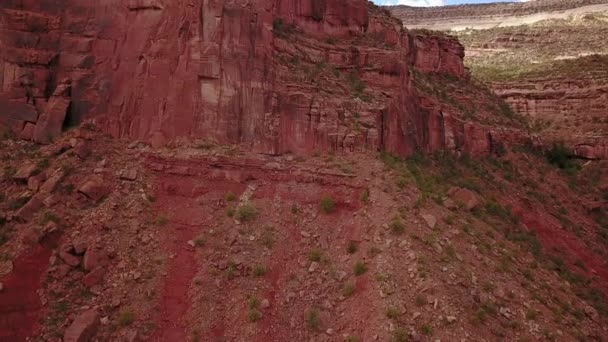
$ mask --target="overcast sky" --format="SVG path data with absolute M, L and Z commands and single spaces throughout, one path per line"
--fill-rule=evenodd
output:
M 398 5 L 398 4 L 414 6 L 432 6 L 451 5 L 469 3 L 481 3 L 504 2 L 512 2 L 523 1 L 521 0 L 371 0 L 375 3 L 381 5 Z

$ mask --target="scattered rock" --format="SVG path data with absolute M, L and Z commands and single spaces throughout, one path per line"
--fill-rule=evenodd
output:
M 263 299 L 261 302 L 261 308 L 265 309 L 270 307 L 270 303 L 268 299 Z
M 42 200 L 45 207 L 49 208 L 53 206 L 59 202 L 59 198 L 57 196 L 51 195 Z
M 35 176 L 33 176 L 28 179 L 27 181 L 27 185 L 28 189 L 34 192 L 36 192 L 38 191 L 43 180 L 41 176 L 39 175 Z
M 63 339 L 63 342 L 86 342 L 91 340 L 96 333 L 100 322 L 98 314 L 96 310 L 90 310 L 80 314 L 76 318 L 72 323 L 65 331 Z
M 61 279 L 68 275 L 72 268 L 70 265 L 63 264 L 58 266 L 55 273 L 55 276 L 57 279 Z
M 107 261 L 107 254 L 90 246 L 89 246 L 84 256 L 83 261 L 83 266 L 85 270 L 90 271 L 100 266 L 104 266 Z
M 58 185 L 61 181 L 65 175 L 63 171 L 59 170 L 58 170 L 52 174 L 44 183 L 40 188 L 40 191 L 46 193 L 50 193 L 54 192 Z
M 80 259 L 76 256 L 73 255 L 67 251 L 62 248 L 62 249 L 59 250 L 59 257 L 68 265 L 73 267 L 77 267 L 80 263 Z
M 422 217 L 429 227 L 429 228 L 433 229 L 436 225 L 437 224 L 437 220 L 435 216 L 430 214 L 423 214 Z
M 39 195 L 33 197 L 22 207 L 16 212 L 15 216 L 22 221 L 26 222 L 30 221 L 33 217 L 43 205 L 42 201 Z
M 133 329 L 130 330 L 125 333 L 125 340 L 128 342 L 135 342 L 139 340 L 139 338 L 138 331 Z
M 110 190 L 105 184 L 102 178 L 94 176 L 87 180 L 79 187 L 78 192 L 84 195 L 88 198 L 96 202 L 98 202 L 102 199 L 109 194 Z
M 317 270 L 319 266 L 319 263 L 317 262 L 311 262 L 310 266 L 309 267 L 308 271 L 311 273 Z
M 19 168 L 15 174 L 13 175 L 13 179 L 21 182 L 26 183 L 30 177 L 31 177 L 38 171 L 36 166 L 37 165 L 28 163 Z
M 92 271 L 87 274 L 82 278 L 82 282 L 85 286 L 90 287 L 97 285 L 101 283 L 105 274 L 105 270 L 101 267 L 97 267 Z
M 300 232 L 302 237 L 306 238 L 310 238 L 311 236 L 311 234 L 309 232 L 301 230 L 303 231 Z
M 448 323 L 452 323 L 456 321 L 458 319 L 454 316 L 447 316 L 446 319 Z
M 92 150 L 90 144 L 87 140 L 79 140 L 75 147 L 74 148 L 74 152 L 79 158 L 84 160 L 85 159 L 92 153 Z
M 416 319 L 421 316 L 421 313 L 419 312 L 414 312 L 412 318 L 413 319 L 415 320 Z
M 334 276 L 335 279 L 341 282 L 342 281 L 346 278 L 347 274 L 345 271 L 337 271 Z
M 480 202 L 478 197 L 475 193 L 470 190 L 463 188 L 456 187 L 452 187 L 448 192 L 448 196 L 453 199 L 456 203 L 460 204 L 468 210 L 472 210 L 478 206 L 479 206 Z
M 73 245 L 74 250 L 75 254 L 79 255 L 83 255 L 86 251 L 88 246 L 88 244 L 86 241 L 82 240 L 81 241 L 75 242 Z
M 133 168 L 132 168 L 121 171 L 120 179 L 129 181 L 133 181 L 137 179 L 137 170 Z

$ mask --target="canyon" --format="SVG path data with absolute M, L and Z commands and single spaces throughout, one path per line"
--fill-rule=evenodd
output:
M 522 3 L 452 6 L 440 9 L 418 9 L 402 7 L 390 8 L 404 23 L 405 27 L 442 29 L 456 35 L 466 48 L 465 64 L 473 76 L 488 85 L 518 113 L 530 118 L 532 133 L 544 136 L 547 140 L 560 141 L 567 144 L 577 156 L 590 159 L 607 157 L 608 121 L 606 102 L 607 76 L 605 72 L 607 47 L 600 37 L 606 35 L 608 26 L 607 5 L 604 1 L 564 1 L 543 0 Z M 486 25 L 481 23 L 485 17 L 501 21 Z M 469 22 L 469 26 L 454 21 Z
M 3 0 L 0 8 L 0 341 L 333 341 L 601 341 L 608 337 L 608 185 L 603 44 L 593 37 L 604 30 L 604 16 L 598 15 L 538 22 L 533 30 L 517 26 L 451 34 L 407 27 L 410 19 L 454 18 L 452 8 L 423 10 L 398 20 L 398 13 L 363 0 L 101 0 L 94 2 L 46 0 Z M 595 0 L 549 1 L 467 8 L 457 18 L 509 15 L 505 8 L 527 15 L 602 4 Z M 555 42 L 563 36 L 576 43 L 566 49 Z M 526 64 L 524 56 L 533 56 L 541 62 Z

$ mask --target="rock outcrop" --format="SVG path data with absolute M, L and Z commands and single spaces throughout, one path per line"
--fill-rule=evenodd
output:
M 606 115 L 608 111 L 608 83 L 604 80 L 582 79 L 561 79 L 545 79 L 532 81 L 496 83 L 492 85 L 495 92 L 511 105 L 514 110 L 527 116 L 541 125 L 549 125 L 543 132 L 543 136 L 547 139 L 562 141 L 571 147 L 577 156 L 589 159 L 608 159 L 608 147 L 607 143 L 608 131 L 608 119 Z
M 55 1 L 28 2 L 9 0 L 0 4 L 2 56 L 0 63 L 0 124 L 8 127 L 21 137 L 45 144 L 64 128 L 79 122 L 88 121 L 117 137 L 145 141 L 157 147 L 180 140 L 203 139 L 225 144 L 238 144 L 252 151 L 271 154 L 372 149 L 407 155 L 419 150 L 428 151 L 443 149 L 487 154 L 493 141 L 484 128 L 471 129 L 471 124 L 433 108 L 425 108 L 410 80 L 413 68 L 427 73 L 446 74 L 458 79 L 464 79 L 463 48 L 454 38 L 412 34 L 402 29 L 401 23 L 367 1 L 310 0 L 306 1 L 200 1 L 108 0 L 95 2 Z

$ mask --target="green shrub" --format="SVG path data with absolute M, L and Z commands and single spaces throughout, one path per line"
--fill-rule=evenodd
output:
M 317 249 L 313 249 L 309 251 L 308 257 L 309 261 L 314 262 L 319 262 L 321 259 L 321 251 L 320 251 Z
M 394 218 L 390 225 L 391 232 L 396 235 L 399 235 L 404 233 L 405 229 L 405 227 L 401 220 L 398 218 Z
M 121 309 L 118 315 L 118 322 L 120 326 L 128 326 L 132 324 L 134 320 L 134 314 L 132 310 L 128 308 L 124 308 L 122 309 Z
M 291 34 L 295 33 L 296 29 L 295 25 L 291 24 L 287 24 L 280 18 L 275 18 L 273 21 L 273 35 L 280 38 L 284 38 Z
M 329 214 L 334 212 L 336 208 L 336 205 L 333 199 L 329 196 L 325 196 L 321 199 L 320 204 L 320 211 L 326 214 Z
M 236 213 L 236 219 L 242 222 L 248 222 L 253 220 L 257 217 L 258 213 L 257 209 L 251 205 L 249 204 L 243 204 L 243 205 L 239 207 Z
M 232 192 L 228 192 L 227 194 L 226 192 L 225 199 L 227 202 L 231 202 L 235 200 L 236 199 L 236 195 Z
M 363 262 L 359 261 L 354 265 L 354 273 L 356 276 L 360 276 L 364 274 L 367 270 L 367 267 Z
M 362 203 L 366 204 L 369 203 L 369 198 L 370 192 L 369 194 L 369 189 L 364 189 L 361 193 L 360 198 Z M 606 194 L 607 198 L 608 196 L 608 191 Z
M 350 254 L 354 254 L 357 250 L 357 246 L 355 242 L 351 240 L 351 241 L 348 242 L 347 247 L 347 253 Z
M 400 315 L 400 314 L 399 310 L 393 307 L 390 307 L 386 309 L 385 314 L 387 318 L 392 319 L 397 319 Z
M 574 154 L 562 143 L 554 144 L 550 150 L 546 152 L 546 157 L 549 162 L 550 163 L 568 172 L 576 172 L 578 169 L 578 165 L 569 157 Z
M 319 310 L 315 309 L 310 309 L 306 312 L 305 317 L 305 319 L 307 327 L 311 330 L 315 330 L 315 331 L 319 329 L 321 323 Z
M 345 284 L 342 292 L 345 298 L 346 297 L 351 297 L 354 293 L 355 292 L 355 288 L 354 284 L 350 283 L 346 283 L 348 284 Z
M 255 266 L 253 271 L 255 276 L 258 277 L 260 277 L 266 274 L 266 268 L 262 265 L 259 264 Z

